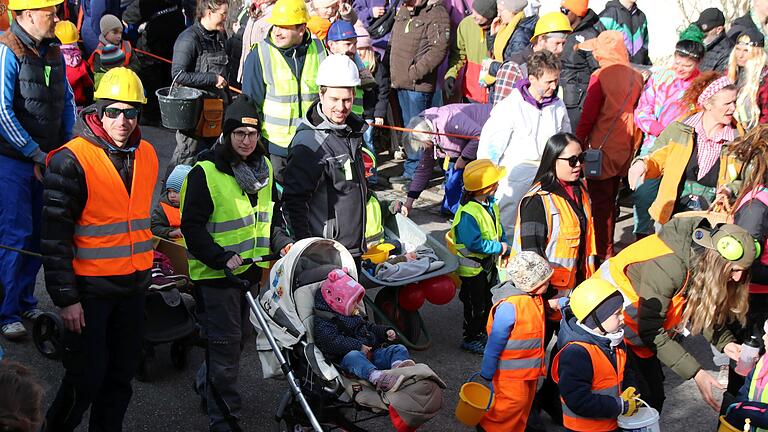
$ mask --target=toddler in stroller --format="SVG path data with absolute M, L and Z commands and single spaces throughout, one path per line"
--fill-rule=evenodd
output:
M 403 375 L 390 374 L 384 371 L 392 368 L 415 366 L 415 362 L 410 359 L 407 348 L 400 344 L 386 345 L 396 340 L 396 335 L 394 329 L 368 322 L 358 307 L 365 294 L 364 288 L 346 272 L 338 268 L 329 273 L 327 278 L 315 294 L 314 336 L 316 345 L 329 361 L 338 362 L 343 370 L 357 377 L 368 381 L 380 390 L 387 392 L 397 390 L 404 379 Z

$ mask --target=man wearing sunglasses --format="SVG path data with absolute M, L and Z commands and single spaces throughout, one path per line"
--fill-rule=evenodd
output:
M 132 394 L 131 381 L 141 359 L 144 313 L 144 293 L 149 285 L 153 255 L 150 215 L 158 171 L 158 160 L 153 146 L 142 139 L 138 124 L 141 106 L 146 103 L 143 86 L 137 75 L 127 68 L 119 67 L 110 70 L 103 76 L 93 105 L 84 109 L 80 117 L 80 134 L 59 149 L 49 153 L 44 185 L 42 225 L 42 250 L 47 290 L 54 304 L 60 308 L 60 316 L 67 331 L 63 333 L 65 374 L 58 392 L 46 416 L 46 431 L 73 431 L 78 425 L 90 405 L 90 429 L 119 431 Z
M 72 91 L 66 80 L 65 65 L 54 32 L 57 19 L 56 10 L 62 0 L 12 0 L 8 2 L 8 9 L 15 11 L 15 18 L 9 30 L 0 35 L 0 99 L 0 213 L 0 244 L 35 252 L 39 251 L 39 229 L 42 194 L 41 174 L 46 154 L 70 140 L 75 116 L 75 109 Z M 27 333 L 21 319 L 34 320 L 41 314 L 34 293 L 36 277 L 41 265 L 40 258 L 3 249 L 0 253 L 0 285 L 4 288 L 5 296 L 0 305 L 0 333 L 9 340 L 23 338 Z

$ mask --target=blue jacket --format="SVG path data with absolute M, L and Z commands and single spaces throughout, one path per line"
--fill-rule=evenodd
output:
M 0 153 L 18 159 L 32 160 L 40 164 L 45 163 L 45 153 L 61 146 L 71 139 L 76 115 L 73 92 L 66 78 L 64 60 L 53 38 L 37 42 L 21 28 L 17 21 L 13 21 L 10 31 L 0 36 L 0 75 L 2 77 L 0 111 Z
M 502 249 L 501 242 L 508 242 L 502 225 L 501 230 L 500 242 L 493 240 L 485 240 L 482 238 L 479 226 L 476 220 L 466 213 L 464 213 L 455 229 L 455 242 L 465 245 L 468 250 L 475 253 L 480 253 L 490 255 L 497 255 L 501 253 Z M 492 206 L 496 198 L 490 197 L 487 205 L 481 203 L 486 210 L 494 217 L 492 210 Z
M 96 48 L 99 42 L 100 30 L 100 20 L 106 14 L 111 14 L 121 19 L 121 13 L 120 0 L 82 0 L 83 17 L 81 35 L 85 49 L 85 58 L 89 57 Z
M 576 319 L 569 306 L 561 310 L 563 316 L 558 334 L 557 347 L 561 350 L 559 354 L 559 388 L 561 396 L 569 408 L 579 416 L 590 418 L 616 418 L 623 412 L 623 402 L 619 397 L 615 397 L 593 393 L 591 389 L 593 374 L 593 369 L 589 353 L 581 346 L 573 344 L 561 349 L 569 342 L 583 342 L 598 346 L 604 352 L 615 368 L 616 364 L 615 350 L 610 347 L 610 340 L 591 334 L 577 324 Z M 633 385 L 632 377 L 628 367 L 625 367 L 625 374 L 622 385 L 623 389 Z M 626 350 L 626 346 L 622 342 L 621 346 Z
M 366 320 L 365 316 L 360 315 L 346 316 L 333 311 L 322 296 L 321 289 L 317 289 L 315 297 L 314 310 L 332 314 L 334 318 L 328 319 L 320 316 L 316 313 L 313 319 L 315 344 L 330 361 L 338 361 L 351 351 L 360 350 L 364 344 L 375 349 L 387 340 L 386 334 L 388 327 L 374 324 Z
M 484 354 L 481 366 L 481 376 L 490 381 L 493 377 L 498 366 L 499 358 L 506 345 L 512 330 L 516 321 L 516 309 L 514 304 L 505 302 L 497 307 L 494 314 L 494 320 L 492 329 L 485 346 Z

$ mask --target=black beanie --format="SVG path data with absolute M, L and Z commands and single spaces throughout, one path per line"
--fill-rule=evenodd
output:
M 240 95 L 226 110 L 224 120 L 222 127 L 222 132 L 225 137 L 234 130 L 240 127 L 245 126 L 253 127 L 260 130 L 261 120 L 261 113 L 254 103 L 252 99 L 244 95 Z
M 473 9 L 480 15 L 489 20 L 496 18 L 498 12 L 497 8 L 497 4 L 496 0 L 475 0 L 472 4 Z
M 624 299 L 620 292 L 617 291 L 609 296 L 592 311 L 581 323 L 590 329 L 601 328 L 602 322 L 607 319 L 623 306 Z

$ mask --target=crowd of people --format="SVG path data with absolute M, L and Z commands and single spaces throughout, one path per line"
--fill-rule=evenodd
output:
M 443 215 L 452 222 L 446 240 L 457 255 L 464 323 L 458 348 L 483 357 L 479 375 L 494 387 L 496 400 L 477 427 L 486 431 L 545 430 L 542 413 L 572 431 L 617 430 L 619 417 L 635 415 L 641 400 L 664 415 L 664 366 L 697 386 L 703 402 L 725 415 L 739 410 L 732 402 L 766 403 L 763 357 L 748 375 L 727 366 L 742 357 L 742 343 L 763 339 L 768 327 L 768 217 L 768 69 L 765 40 L 768 35 L 768 0 L 752 0 L 745 15 L 729 22 L 719 8 L 707 8 L 680 34 L 670 61 L 651 65 L 647 19 L 634 0 L 610 0 L 598 15 L 585 0 L 562 0 L 557 11 L 541 11 L 538 0 L 252 0 L 236 7 L 227 0 L 87 0 L 8 0 L 9 21 L 0 38 L 0 246 L 0 333 L 9 341 L 22 340 L 41 312 L 34 294 L 38 271 L 44 269 L 45 287 L 61 318 L 64 378 L 45 414 L 41 405 L 43 391 L 23 365 L 0 361 L 0 431 L 74 431 L 89 408 L 89 430 L 121 430 L 141 356 L 146 291 L 176 279 L 152 237 L 184 242 L 205 356 L 193 383 L 213 431 L 242 431 L 238 371 L 248 321 L 245 291 L 226 278 L 229 271 L 256 288 L 269 264 L 250 260 L 273 253 L 286 255 L 298 240 L 314 237 L 336 240 L 362 265 L 367 250 L 382 241 L 385 213 L 409 215 L 436 170 L 445 172 Z M 357 307 L 366 291 L 345 269 L 335 269 L 316 292 L 314 330 L 318 348 L 341 369 L 385 393 L 397 391 L 403 378 L 388 371 L 416 365 L 392 328 L 367 323 Z M 156 89 L 176 85 L 199 90 L 199 113 L 188 128 L 175 129 L 175 149 L 167 166 L 160 166 L 153 144 L 142 138 L 141 125 L 158 126 L 161 117 Z M 614 244 L 618 201 L 632 197 L 635 241 L 619 251 Z M 722 375 L 709 374 L 680 341 L 691 333 L 708 339 Z M 403 174 L 383 178 L 375 171 L 376 159 L 403 149 Z M 400 183 L 406 194 L 392 203 L 379 202 L 373 191 Z M 385 126 L 406 126 L 396 149 L 383 145 Z M 163 184 L 160 200 L 153 199 L 157 183 Z M 28 394 L 22 405 L 12 394 Z M 712 389 L 726 390 L 720 402 Z

